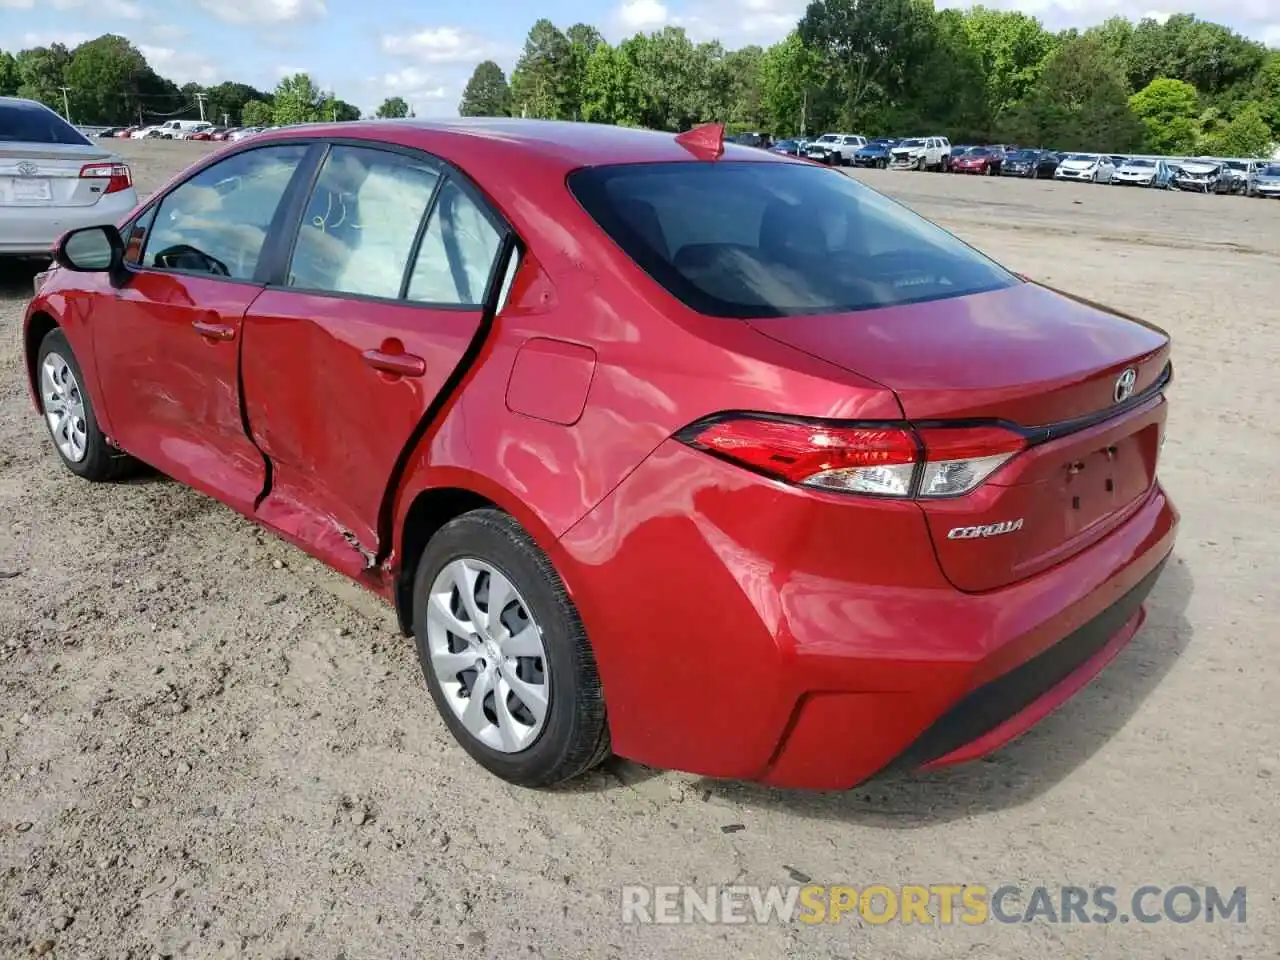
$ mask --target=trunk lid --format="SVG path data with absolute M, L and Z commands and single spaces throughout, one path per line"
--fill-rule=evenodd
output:
M 876 381 L 895 392 L 909 421 L 997 420 L 1033 430 L 1031 445 L 970 494 L 950 499 L 920 499 L 942 570 L 957 588 L 969 591 L 989 590 L 1028 577 L 1066 559 L 1100 539 L 1133 512 L 1152 490 L 1166 409 L 1159 387 L 1167 377 L 1169 339 L 1162 330 L 1088 302 L 1030 282 L 987 293 L 847 314 L 754 320 L 749 323 L 767 336 Z M 1122 377 L 1132 393 L 1117 403 L 1118 384 Z
M 98 202 L 110 179 L 82 179 L 79 172 L 86 164 L 120 162 L 115 156 L 95 145 L 0 142 L 0 206 L 43 207 L 90 206 Z

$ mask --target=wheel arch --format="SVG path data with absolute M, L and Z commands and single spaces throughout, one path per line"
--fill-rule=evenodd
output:
M 555 562 L 557 538 L 541 517 L 524 505 L 517 496 L 486 477 L 461 468 L 437 468 L 424 475 L 413 476 L 405 486 L 396 515 L 392 595 L 400 630 L 407 636 L 413 633 L 413 584 L 419 559 L 431 537 L 454 518 L 476 509 L 497 509 L 513 517 L 552 561 L 563 579 L 561 565 Z
M 26 322 L 23 337 L 25 367 L 30 394 L 38 412 L 43 412 L 41 399 L 37 379 L 37 365 L 39 348 L 45 337 L 54 329 L 59 329 L 60 325 L 52 314 L 43 310 L 36 310 L 29 315 Z

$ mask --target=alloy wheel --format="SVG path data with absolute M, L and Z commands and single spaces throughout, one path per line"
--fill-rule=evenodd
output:
M 476 558 L 458 558 L 447 563 L 432 583 L 427 604 L 426 627 L 429 660 L 446 702 L 468 732 L 479 742 L 500 753 L 517 753 L 533 745 L 546 723 L 551 692 L 551 681 L 541 629 L 533 619 L 528 606 L 510 579 L 495 567 Z
M 60 453 L 70 462 L 79 463 L 86 457 L 88 442 L 88 429 L 84 400 L 80 384 L 66 359 L 58 352 L 50 352 L 45 358 L 41 368 L 40 382 L 44 411 L 51 434 Z

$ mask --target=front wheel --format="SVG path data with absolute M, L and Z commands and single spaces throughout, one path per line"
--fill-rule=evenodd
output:
M 44 336 L 37 353 L 36 372 L 42 413 L 57 453 L 67 469 L 83 479 L 96 482 L 118 479 L 127 473 L 134 463 L 126 454 L 111 447 L 99 426 L 92 402 L 84 387 L 85 378 L 63 330 L 55 328 Z
M 548 787 L 588 771 L 608 756 L 610 746 L 603 691 L 585 629 L 561 579 L 544 552 L 512 517 L 493 508 L 471 511 L 449 522 L 431 539 L 418 564 L 414 582 L 414 628 L 418 654 L 430 694 L 454 738 L 484 768 L 508 782 L 525 787 Z
M 926 164 L 926 158 L 922 156 L 917 159 L 915 167 L 917 171 L 924 171 Z
M 887 169 L 888 165 L 887 159 L 880 159 L 877 164 L 878 168 L 882 170 Z

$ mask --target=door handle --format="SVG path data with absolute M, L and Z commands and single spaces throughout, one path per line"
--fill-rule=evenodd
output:
M 197 320 L 193 322 L 192 326 L 199 334 L 209 340 L 224 341 L 230 341 L 235 338 L 236 330 L 233 325 Z
M 398 376 L 419 377 L 424 376 L 426 367 L 424 359 L 415 355 L 403 353 L 391 353 L 381 350 L 368 350 L 363 353 L 364 362 L 369 366 L 380 371 Z

